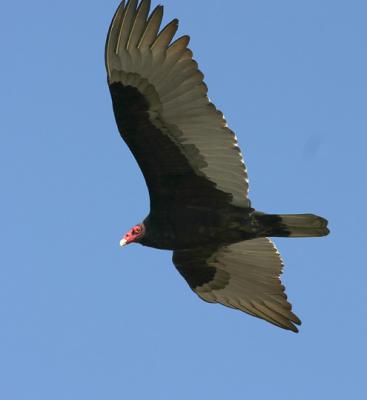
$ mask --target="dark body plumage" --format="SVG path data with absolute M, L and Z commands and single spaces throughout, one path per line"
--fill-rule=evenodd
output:
M 140 242 L 147 246 L 171 250 L 194 248 L 210 244 L 228 244 L 258 237 L 258 233 L 254 218 L 251 217 L 250 209 L 239 209 L 230 206 L 220 209 L 208 209 L 204 207 L 197 207 L 193 206 L 180 208 L 174 207 L 168 207 L 162 212 L 152 212 L 144 221 L 147 230 L 145 235 Z
M 119 131 L 139 164 L 148 187 L 150 198 L 150 213 L 144 221 L 144 234 L 137 240 L 144 245 L 161 249 L 174 250 L 173 261 L 192 289 L 203 299 L 210 302 L 218 302 L 264 319 L 283 328 L 295 331 L 300 321 L 292 312 L 279 279 L 283 263 L 268 236 L 290 236 L 297 237 L 322 236 L 328 233 L 326 220 L 312 214 L 268 215 L 254 210 L 247 196 L 248 188 L 247 174 L 234 133 L 228 128 L 223 116 L 208 99 L 203 77 L 187 46 L 189 40 L 186 35 L 171 43 L 179 21 L 174 20 L 158 33 L 163 10 L 159 5 L 148 18 L 150 0 L 143 0 L 138 7 L 137 0 L 130 0 L 127 5 L 122 2 L 112 21 L 106 44 L 106 65 L 114 112 Z

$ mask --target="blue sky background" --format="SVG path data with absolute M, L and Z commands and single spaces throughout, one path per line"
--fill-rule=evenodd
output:
M 106 82 L 103 57 L 105 35 L 118 2 L 77 0 L 4 2 L 0 16 L 1 75 L 0 110 L 1 251 L 0 256 L 0 398 L 8 400 L 181 399 L 366 399 L 366 210 L 367 84 L 366 21 L 367 5 L 365 1 L 312 0 L 306 1 L 230 1 L 164 0 L 166 22 L 177 16 L 180 20 L 179 34 L 191 34 L 191 47 L 209 86 L 210 99 L 223 111 L 231 128 L 237 133 L 250 175 L 251 197 L 254 207 L 267 212 L 314 212 L 329 218 L 332 234 L 324 239 L 276 239 L 286 264 L 284 279 L 290 299 L 303 322 L 298 336 L 244 314 L 198 300 L 171 264 L 171 253 L 133 245 L 121 250 L 118 245 L 121 235 L 148 213 L 148 195 L 141 173 L 117 132 Z

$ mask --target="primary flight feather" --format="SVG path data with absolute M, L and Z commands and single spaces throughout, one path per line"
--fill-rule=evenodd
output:
M 297 326 L 302 322 L 292 311 L 280 280 L 283 265 L 279 254 L 268 236 L 291 237 L 323 236 L 328 234 L 327 220 L 312 214 L 269 215 L 255 210 L 248 199 L 248 182 L 247 173 L 235 135 L 228 127 L 223 115 L 207 98 L 207 87 L 189 48 L 189 36 L 183 36 L 174 40 L 179 20 L 174 19 L 162 29 L 163 6 L 158 6 L 150 13 L 150 0 L 131 0 L 120 4 L 112 20 L 106 42 L 105 60 L 114 113 L 120 134 L 135 157 L 144 176 L 150 194 L 150 212 L 143 222 L 133 227 L 121 240 L 121 246 L 134 242 L 155 248 L 173 250 L 173 263 L 192 289 L 204 300 L 238 309 L 283 328 L 297 332 Z

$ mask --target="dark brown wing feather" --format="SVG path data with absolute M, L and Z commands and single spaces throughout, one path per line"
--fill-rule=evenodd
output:
M 246 170 L 234 134 L 228 128 L 222 115 L 207 98 L 207 88 L 203 81 L 203 76 L 192 59 L 192 53 L 187 47 L 189 40 L 186 35 L 171 43 L 179 22 L 175 19 L 159 32 L 164 7 L 158 5 L 148 19 L 150 0 L 142 0 L 138 6 L 138 0 L 130 0 L 127 4 L 121 3 L 111 23 L 106 43 L 106 66 L 115 115 L 120 133 L 134 155 L 144 175 L 150 194 L 152 208 L 163 203 L 217 207 L 222 207 L 230 203 L 237 206 L 248 207 L 247 191 L 248 187 Z
M 149 105 L 145 97 L 135 88 L 131 86 L 125 86 L 120 83 L 111 83 L 110 89 L 115 117 L 121 136 L 127 144 L 136 159 L 143 174 L 150 194 L 152 209 L 156 203 L 168 202 L 178 204 L 218 207 L 229 203 L 231 199 L 230 195 L 215 188 L 215 184 L 203 176 L 199 176 L 190 165 L 186 157 L 181 153 L 180 149 L 167 134 L 163 134 L 162 130 L 153 125 L 149 117 Z
M 220 303 L 228 307 L 235 308 L 262 319 L 282 328 L 298 332 L 298 330 L 294 324 L 301 324 L 299 318 L 292 312 L 279 277 L 282 271 L 282 261 L 273 243 L 267 237 L 240 242 L 232 245 L 217 247 L 203 247 L 196 249 L 174 251 L 173 256 L 173 261 L 178 270 L 188 283 L 192 290 L 196 292 L 203 300 L 213 303 Z

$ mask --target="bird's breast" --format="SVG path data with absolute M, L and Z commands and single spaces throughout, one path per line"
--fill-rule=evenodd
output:
M 190 207 L 170 209 L 167 206 L 162 212 L 158 213 L 150 214 L 145 221 L 147 232 L 142 244 L 152 247 L 171 250 L 191 248 L 211 244 L 228 244 L 243 240 L 243 227 L 248 224 L 249 216 L 249 209 L 233 210 L 231 209 L 215 210 L 198 207 Z

